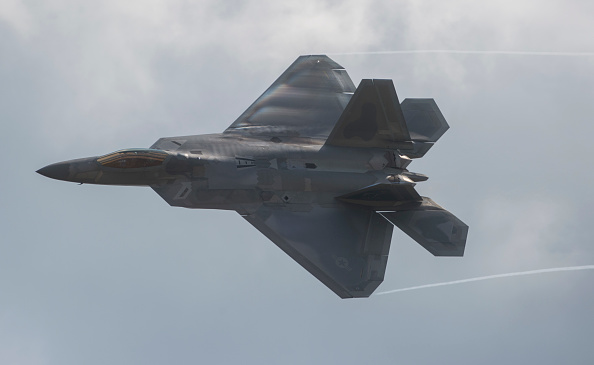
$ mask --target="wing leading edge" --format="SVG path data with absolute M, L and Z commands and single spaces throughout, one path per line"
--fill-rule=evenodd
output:
M 253 214 L 243 217 L 304 268 L 342 298 L 369 297 L 384 279 L 393 228 L 392 224 L 373 211 L 340 203 L 329 206 L 315 206 L 309 211 L 290 211 L 286 209 L 263 206 Z

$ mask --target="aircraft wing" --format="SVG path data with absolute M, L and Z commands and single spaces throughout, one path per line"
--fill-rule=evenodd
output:
M 355 90 L 355 86 L 344 68 L 326 56 L 321 55 L 301 56 L 223 133 L 235 133 L 259 136 L 282 137 L 296 137 L 327 138 Z
M 292 211 L 282 207 L 263 206 L 254 213 L 243 217 L 303 267 L 342 298 L 367 297 L 376 289 L 383 280 L 387 262 L 392 233 L 393 225 L 374 211 L 341 203 L 322 206 L 314 205 L 310 211 Z

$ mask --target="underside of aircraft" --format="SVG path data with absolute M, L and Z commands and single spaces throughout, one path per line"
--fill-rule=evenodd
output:
M 364 79 L 356 88 L 345 69 L 325 55 L 300 56 L 224 133 L 216 134 L 161 138 L 149 148 L 121 150 L 102 156 L 62 162 L 44 167 L 37 172 L 52 178 L 82 183 L 117 185 L 150 185 L 169 205 L 190 208 L 234 210 L 341 298 L 368 297 L 384 279 L 394 225 L 399 228 L 435 256 L 463 256 L 469 226 L 429 198 L 420 196 L 414 188 L 417 183 L 427 180 L 427 176 L 409 171 L 408 166 L 414 159 L 423 157 L 449 127 L 433 99 L 405 99 L 399 102 L 392 80 Z

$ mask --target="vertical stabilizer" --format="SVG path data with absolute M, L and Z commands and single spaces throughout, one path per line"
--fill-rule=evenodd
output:
M 392 80 L 363 79 L 356 90 L 326 141 L 326 145 L 350 147 L 379 148 L 395 149 L 400 148 L 411 149 L 412 145 L 405 120 Z

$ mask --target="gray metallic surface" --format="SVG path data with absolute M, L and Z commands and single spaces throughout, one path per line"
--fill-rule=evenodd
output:
M 423 201 L 418 206 L 410 207 L 404 207 L 396 211 L 381 212 L 382 217 L 383 216 L 406 233 L 435 256 L 463 256 L 468 232 L 468 226 L 452 214 L 438 205 L 429 198 L 423 198 Z
M 410 137 L 392 80 L 364 79 L 359 85 L 355 93 L 336 124 L 326 143 L 328 145 L 336 146 L 382 148 L 394 149 L 398 148 L 411 149 Z
M 450 128 L 438 107 L 433 99 L 415 99 L 407 98 L 402 102 L 401 106 L 408 128 L 412 140 L 422 142 L 435 142 Z
M 228 129 L 224 133 L 237 133 L 245 135 L 286 136 L 303 136 L 326 139 L 356 88 L 344 68 L 326 56 L 300 56 Z
M 432 99 L 406 99 L 400 106 L 392 80 L 363 80 L 356 90 L 346 71 L 326 56 L 302 56 L 297 59 L 278 80 L 223 133 L 206 135 L 161 138 L 148 149 L 121 150 L 104 156 L 63 162 L 42 168 L 37 172 L 51 178 L 82 183 L 151 186 L 169 205 L 190 208 L 235 210 L 308 271 L 342 298 L 369 296 L 384 279 L 393 226 L 397 226 L 436 256 L 461 256 L 464 250 L 468 226 L 429 199 L 420 197 L 413 186 L 428 179 L 425 175 L 407 171 L 412 158 L 422 157 L 449 127 Z
M 386 267 L 393 227 L 392 225 L 375 212 L 340 203 L 325 206 L 314 205 L 305 211 L 293 211 L 279 207 L 262 207 L 252 214 L 243 217 L 302 266 L 342 298 L 359 297 L 368 297 L 383 280 Z

